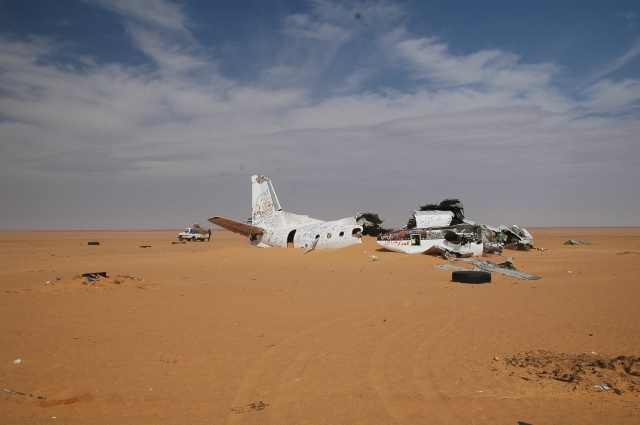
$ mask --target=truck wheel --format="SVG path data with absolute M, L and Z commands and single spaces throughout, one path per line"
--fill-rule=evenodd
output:
M 183 237 L 181 236 L 178 237 L 179 241 L 183 241 Z
M 475 284 L 490 283 L 491 281 L 491 273 L 483 271 L 454 271 L 452 274 L 452 281 L 455 282 Z

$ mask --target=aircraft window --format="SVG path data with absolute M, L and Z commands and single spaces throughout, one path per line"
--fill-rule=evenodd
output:
M 420 235 L 418 234 L 413 234 L 415 235 L 411 235 L 411 245 L 418 246 L 420 245 Z
M 332 234 L 330 233 L 327 234 L 327 239 L 330 239 L 332 236 Z
M 339 234 L 340 237 L 343 237 L 344 235 L 344 231 L 341 231 Z
M 315 237 L 315 239 L 319 239 L 320 237 L 320 236 L 318 233 Z

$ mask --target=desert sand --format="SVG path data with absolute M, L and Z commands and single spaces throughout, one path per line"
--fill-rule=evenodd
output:
M 453 283 L 450 271 L 433 267 L 447 261 L 433 256 L 400 254 L 383 250 L 368 236 L 362 244 L 336 250 L 263 249 L 249 246 L 247 238 L 224 231 L 214 231 L 211 241 L 176 244 L 178 231 L 0 231 L 0 302 L 1 308 L 0 423 L 147 424 L 209 423 L 218 424 L 543 424 L 640 424 L 640 228 L 529 228 L 542 251 L 504 251 L 521 271 L 542 277 L 534 282 L 493 274 L 491 283 L 479 285 Z M 568 238 L 598 243 L 593 245 L 565 246 Z M 108 277 L 88 281 L 82 273 L 106 272 Z

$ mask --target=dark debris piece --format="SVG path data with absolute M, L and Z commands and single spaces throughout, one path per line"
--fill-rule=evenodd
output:
M 551 379 L 562 382 L 569 383 L 588 389 L 598 388 L 605 389 L 611 389 L 615 394 L 620 395 L 625 392 L 640 392 L 638 388 L 640 383 L 640 357 L 622 355 L 611 358 L 594 354 L 573 355 L 562 353 L 557 353 L 540 350 L 538 351 L 531 351 L 505 358 L 506 364 L 527 372 L 529 376 L 544 379 Z
M 261 401 L 257 402 L 259 403 L 252 403 L 245 407 L 243 407 L 231 408 L 231 411 L 237 414 L 244 413 L 246 413 L 253 410 L 254 411 L 260 411 L 265 409 L 269 404 L 264 403 Z
M 355 219 L 357 224 L 362 226 L 363 228 L 362 234 L 366 236 L 371 236 L 375 237 L 393 230 L 393 229 L 380 226 L 385 220 L 380 219 L 378 214 L 366 212 L 360 212 L 355 215 Z

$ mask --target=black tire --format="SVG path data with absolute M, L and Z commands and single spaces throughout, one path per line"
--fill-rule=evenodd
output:
M 452 281 L 454 282 L 475 284 L 490 283 L 491 281 L 491 273 L 483 271 L 453 271 L 452 274 Z
M 181 236 L 179 236 L 178 239 L 179 241 L 183 241 L 183 237 Z

